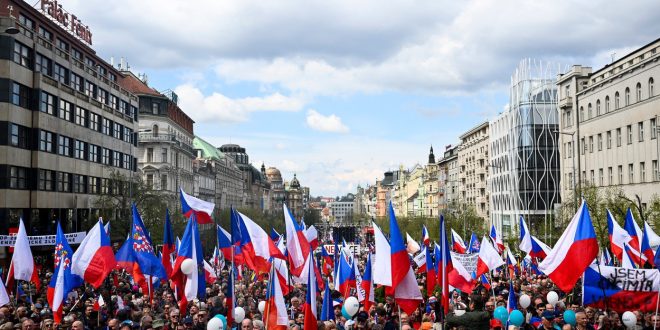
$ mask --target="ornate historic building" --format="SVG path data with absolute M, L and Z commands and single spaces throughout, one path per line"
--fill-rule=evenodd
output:
M 230 157 L 233 157 L 239 169 L 241 170 L 243 179 L 243 202 L 241 206 L 250 208 L 259 209 L 263 211 L 267 211 L 271 209 L 270 196 L 270 185 L 264 173 L 250 164 L 246 149 L 236 144 L 224 144 L 219 149 L 222 153 Z
M 193 144 L 197 157 L 195 160 L 196 178 L 197 185 L 197 173 L 201 175 L 207 172 L 213 172 L 213 186 L 208 188 L 213 190 L 213 201 L 219 209 L 226 209 L 232 206 L 242 206 L 243 191 L 243 184 L 242 173 L 236 164 L 234 158 L 226 156 L 215 147 L 206 141 L 196 136 L 193 142 Z

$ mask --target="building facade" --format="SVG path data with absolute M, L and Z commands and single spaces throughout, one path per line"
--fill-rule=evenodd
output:
M 194 184 L 193 161 L 196 157 L 193 147 L 194 133 L 193 128 L 194 122 L 178 105 L 177 95 L 172 92 L 161 93 L 150 87 L 144 79 L 140 79 L 131 72 L 124 70 L 125 78 L 122 82 L 123 86 L 139 97 L 139 103 L 138 116 L 140 120 L 137 151 L 138 165 L 142 178 L 147 185 L 161 191 L 168 198 L 167 203 L 170 210 L 180 210 L 179 188 L 190 194 L 194 194 Z
M 461 142 L 458 148 L 459 182 L 459 204 L 471 206 L 475 209 L 477 215 L 487 221 L 490 215 L 489 208 L 489 189 L 487 181 L 488 170 L 487 168 L 490 162 L 489 151 L 489 125 L 487 121 L 476 126 L 460 136 Z
M 458 154 L 458 146 L 454 146 L 448 145 L 443 155 L 443 158 L 438 162 L 439 172 L 438 182 L 439 190 L 439 213 L 448 210 L 456 205 L 459 199 L 459 177 Z
M 212 187 L 210 180 L 206 189 L 213 189 L 213 201 L 218 209 L 229 209 L 232 205 L 239 206 L 242 199 L 243 191 L 243 186 L 242 173 L 235 163 L 234 159 L 225 155 L 208 142 L 197 136 L 193 141 L 193 146 L 196 153 L 196 158 L 194 162 L 195 176 L 196 185 L 199 177 L 199 180 L 208 173 L 212 173 Z
M 634 199 L 637 194 L 645 205 L 657 193 L 659 188 L 658 163 L 660 152 L 657 126 L 660 113 L 660 101 L 658 83 L 660 79 L 660 38 L 593 72 L 590 67 L 575 65 L 567 72 L 558 76 L 560 118 L 561 168 L 562 177 L 561 192 L 563 201 L 575 199 L 573 192 L 586 183 L 600 187 L 620 187 L 628 198 Z
M 87 230 L 98 218 L 96 203 L 100 194 L 129 194 L 131 186 L 124 182 L 111 180 L 115 173 L 129 180 L 136 168 L 134 132 L 138 129 L 137 109 L 138 101 L 136 96 L 121 86 L 122 73 L 99 57 L 91 47 L 91 33 L 82 41 L 81 35 L 66 30 L 47 15 L 46 7 L 39 10 L 24 1 L 4 1 L 0 7 L 0 28 L 5 32 L 0 35 L 0 108 L 0 190 L 0 233 L 7 234 L 9 228 L 18 227 L 19 217 L 25 221 L 28 234 L 35 235 L 54 233 L 56 220 L 60 220 L 65 232 Z
M 249 162 L 249 158 L 245 148 L 235 144 L 224 144 L 219 149 L 222 153 L 233 158 L 238 167 L 242 171 L 243 186 L 244 190 L 243 195 L 241 206 L 266 211 L 270 210 L 270 185 L 265 174 L 261 170 L 256 168 Z
M 435 159 L 435 156 L 433 152 L 433 147 L 431 146 L 427 164 L 425 166 L 425 171 L 422 182 L 422 187 L 424 199 L 423 202 L 423 215 L 426 217 L 435 217 L 439 216 L 439 207 L 440 197 L 439 184 L 440 168 Z
M 334 220 L 334 224 L 343 225 L 347 225 L 352 223 L 353 221 L 355 202 L 355 195 L 349 193 L 345 196 L 341 197 L 340 199 L 330 203 L 331 215 Z
M 555 207 L 560 203 L 559 139 L 556 81 L 556 75 L 559 71 L 559 65 L 525 60 L 520 63 L 513 75 L 508 108 L 494 120 L 490 122 L 490 160 L 489 174 L 491 221 L 506 235 L 510 234 L 520 216 L 524 217 L 532 231 L 543 226 L 545 233 L 551 231 Z

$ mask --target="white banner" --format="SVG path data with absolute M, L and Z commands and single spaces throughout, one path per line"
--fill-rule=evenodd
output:
M 56 235 L 45 235 L 41 236 L 28 236 L 30 246 L 54 246 L 56 239 Z M 78 232 L 74 233 L 65 234 L 68 244 L 78 244 L 82 242 L 86 235 L 86 232 Z M 16 237 L 15 235 L 0 235 L 0 246 L 8 246 L 13 247 L 15 243 Z
M 355 244 L 347 244 L 347 247 L 353 254 L 358 255 L 360 254 L 360 246 Z M 334 255 L 334 245 L 328 244 L 326 245 L 324 245 L 324 246 L 326 250 L 331 256 Z M 341 249 L 341 246 L 343 245 L 338 245 L 338 248 Z
M 426 262 L 426 254 L 425 250 L 421 250 L 423 251 L 421 252 L 414 257 L 413 256 L 413 261 L 414 261 L 417 267 L 419 267 L 425 264 Z
M 477 253 L 469 254 L 462 254 L 451 251 L 452 259 L 454 260 L 458 260 L 470 274 L 474 272 L 476 272 L 477 266 L 478 255 Z

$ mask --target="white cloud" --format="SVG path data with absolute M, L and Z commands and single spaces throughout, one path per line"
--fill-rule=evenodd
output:
M 179 97 L 179 104 L 194 120 L 199 122 L 203 121 L 240 122 L 248 120 L 250 112 L 265 111 L 298 111 L 302 109 L 305 103 L 301 98 L 285 96 L 279 93 L 275 93 L 262 97 L 250 97 L 233 99 L 215 91 L 211 95 L 205 96 L 200 89 L 191 84 L 184 84 L 175 88 L 175 91 Z
M 341 122 L 341 118 L 333 114 L 325 116 L 312 109 L 307 112 L 306 122 L 309 127 L 315 130 L 324 132 L 343 133 L 349 133 L 349 128 Z

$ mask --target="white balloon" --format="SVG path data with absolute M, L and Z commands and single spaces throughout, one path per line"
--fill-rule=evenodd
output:
M 531 298 L 526 294 L 524 294 L 520 296 L 519 301 L 521 307 L 526 309 L 531 303 Z
M 264 312 L 266 303 L 265 301 L 260 301 L 258 305 L 258 310 L 262 313 Z
M 630 329 L 631 329 L 635 326 L 637 322 L 637 318 L 633 312 L 627 311 L 622 314 L 622 321 L 625 326 Z
M 346 311 L 350 316 L 354 316 L 358 312 L 359 308 L 359 303 L 356 297 L 350 296 L 344 302 L 344 306 Z
M 558 294 L 554 291 L 552 291 L 548 292 L 546 299 L 547 298 L 548 303 L 554 306 L 556 305 L 559 299 L 559 298 Z
M 241 307 L 236 307 L 234 310 L 234 319 L 236 323 L 241 323 L 245 317 L 245 310 Z
M 195 266 L 196 268 L 195 262 L 191 259 L 185 259 L 181 264 L 181 270 L 184 274 L 189 275 L 193 273 Z
M 210 319 L 207 324 L 207 330 L 222 330 L 224 326 L 222 320 L 214 317 Z
M 454 309 L 454 314 L 457 316 L 461 316 L 467 312 L 463 309 L 456 309 L 455 311 Z

